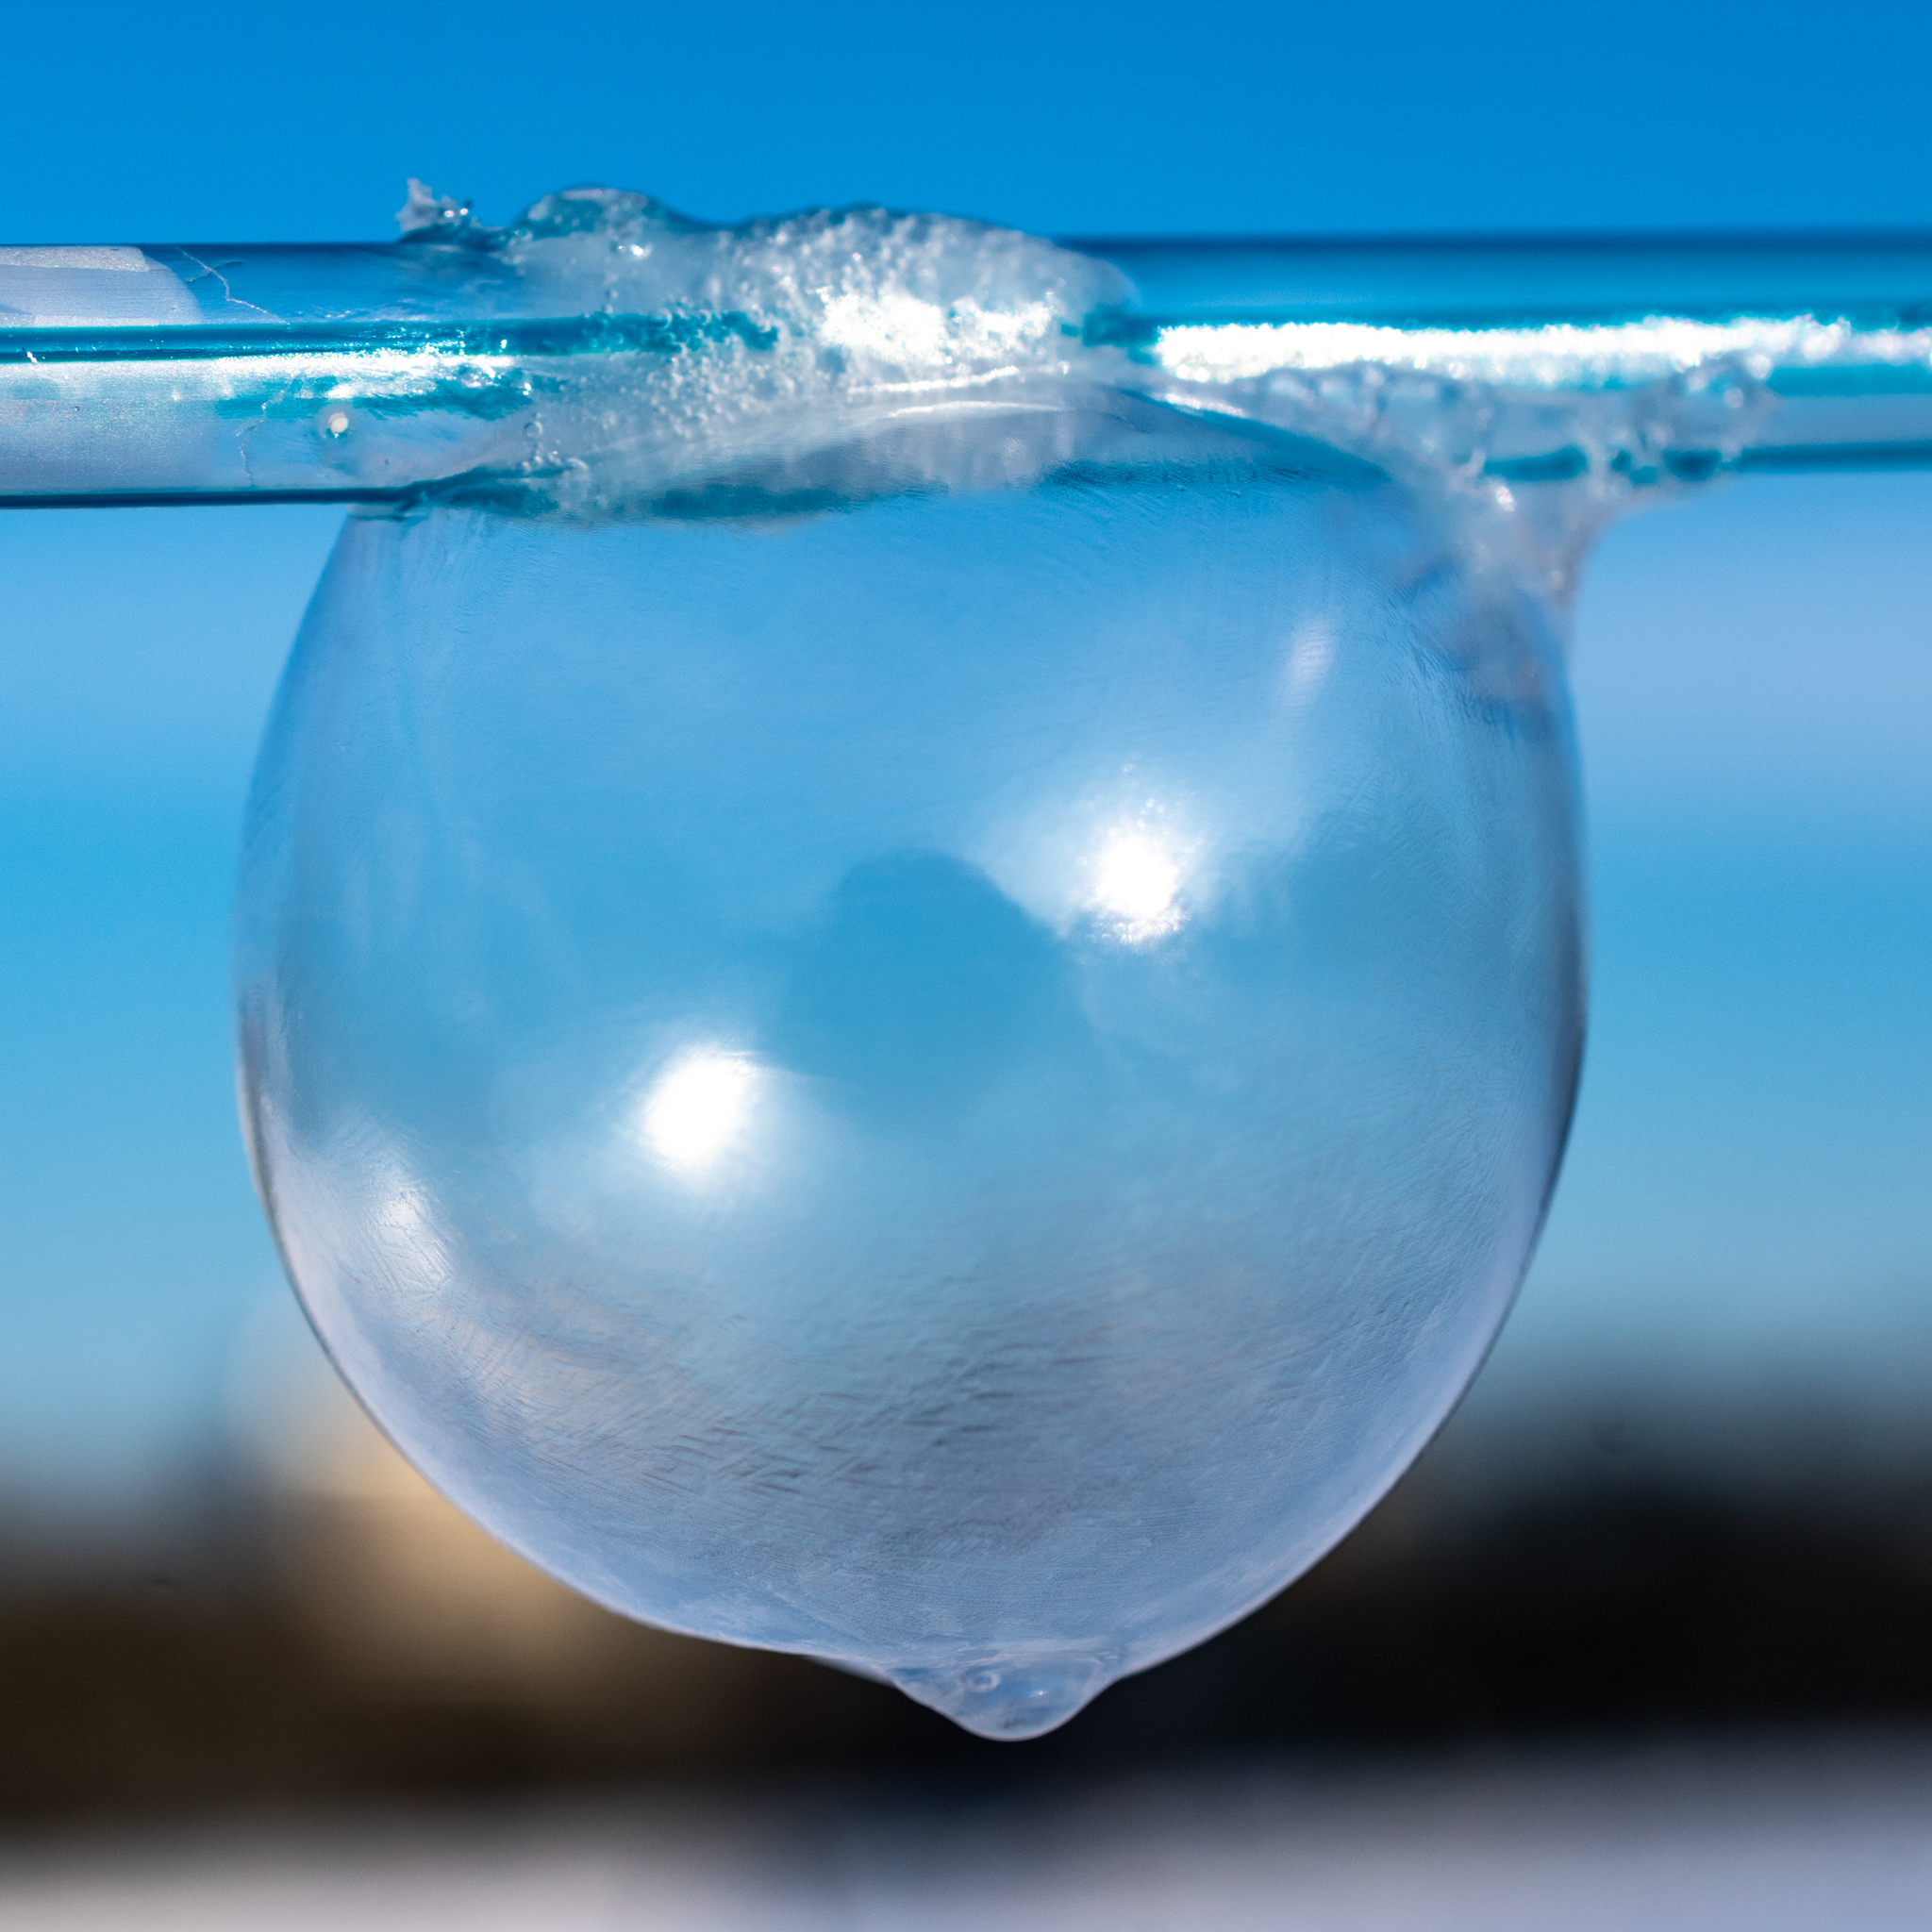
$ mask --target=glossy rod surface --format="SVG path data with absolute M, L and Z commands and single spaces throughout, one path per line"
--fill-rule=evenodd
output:
M 557 452 L 530 450 L 564 396 L 634 433 L 666 409 L 664 375 L 719 351 L 756 359 L 781 341 L 783 301 L 651 300 L 644 242 L 616 275 L 558 274 L 552 257 L 574 239 L 525 222 L 499 231 L 444 217 L 393 243 L 0 247 L 0 505 L 296 502 L 405 504 L 486 475 L 555 468 Z M 1228 385 L 1397 378 L 1478 391 L 1517 420 L 1479 466 L 1516 486 L 1574 479 L 1595 457 L 1564 411 L 1534 408 L 1571 396 L 1729 385 L 1744 397 L 1709 435 L 1681 425 L 1624 473 L 1686 480 L 1753 468 L 1877 468 L 1932 460 L 1932 233 L 1865 235 L 1365 240 L 1076 239 L 1065 253 L 1112 271 L 1108 298 L 1086 305 L 1068 332 L 1068 365 L 1131 391 L 1155 387 L 1193 406 L 1226 408 Z M 751 230 L 704 230 L 662 216 L 665 237 L 687 248 Z

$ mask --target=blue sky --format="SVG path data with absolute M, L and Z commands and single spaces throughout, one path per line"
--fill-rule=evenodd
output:
M 1909 0 L 1831 8 L 1634 0 L 1609 7 L 1360 0 L 1349 7 L 1242 0 L 1209 6 L 1044 7 L 1028 0 L 915 7 L 885 1 L 717 7 L 593 0 L 544 10 L 490 0 L 352 0 L 314 9 L 220 0 L 172 6 L 106 1 L 75 15 L 49 6 L 15 10 L 7 40 L 13 83 L 0 133 L 0 225 L 13 241 L 326 239 L 383 234 L 406 173 L 430 176 L 498 220 L 544 190 L 589 178 L 645 189 L 704 217 L 863 199 L 979 214 L 1046 232 L 1560 227 L 1924 222 L 1932 216 L 1921 136 L 1932 13 Z
M 411 172 L 504 216 L 545 189 L 591 178 L 644 188 L 705 216 L 855 199 L 971 211 L 1051 232 L 1538 229 L 1932 224 L 1921 133 L 1932 10 L 1905 5 L 1801 13 L 1771 7 L 1024 8 L 508 7 L 358 3 L 321 12 L 244 7 L 42 8 L 8 28 L 14 88 L 0 132 L 0 241 L 383 237 Z M 1932 477 L 1757 482 L 1631 521 L 1606 540 L 1582 593 L 1577 673 L 1596 872 L 1596 1019 L 1573 1156 L 1541 1262 L 1488 1381 L 1495 1402 L 1611 1359 L 1733 1378 L 1810 1362 L 1856 1384 L 1932 1356 Z M 282 1293 L 236 1143 L 227 1048 L 225 921 L 233 833 L 260 711 L 336 525 L 325 510 L 31 513 L 0 518 L 0 977 L 1 1455 L 30 1483 L 79 1469 L 103 1491 L 137 1484 L 214 1429 L 241 1328 Z
M 1575 690 L 1591 824 L 1594 937 L 1592 1020 L 1582 1100 L 1557 1204 L 1516 1319 L 1491 1365 L 1486 1399 L 1527 1397 L 1537 1379 L 1687 1377 L 1729 1387 L 1826 1379 L 1893 1400 L 1902 1363 L 1932 1372 L 1932 475 L 1754 480 L 1628 520 L 1600 543 L 1577 611 Z

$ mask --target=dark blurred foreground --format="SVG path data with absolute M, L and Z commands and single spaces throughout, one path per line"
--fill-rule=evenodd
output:
M 1032 1745 L 985 1744 L 882 1687 L 796 1658 L 733 1650 L 625 1624 L 528 1569 L 441 1504 L 366 1429 L 320 1478 L 155 1520 L 142 1548 L 124 1538 L 110 1561 L 17 1563 L 1 1604 L 0 1821 L 39 1827 L 68 1817 L 349 1800 L 569 1794 L 641 1781 L 929 1774 L 985 1789 L 1282 1749 L 1378 1754 L 1932 1723 L 1932 1480 L 1742 1483 L 1632 1449 L 1626 1421 L 1582 1418 L 1579 1457 L 1540 1488 L 1457 1487 L 1454 1431 L 1351 1540 L 1275 1602 L 1200 1650 L 1115 1688 L 1062 1732 Z
M 1303 1750 L 1173 1769 L 986 1787 L 931 1777 L 909 1787 L 874 1777 L 741 1790 L 645 1788 L 607 1793 L 208 1820 L 168 1830 L 77 1828 L 28 1841 L 0 1836 L 0 1922 L 22 1932 L 1924 1932 L 1932 1884 L 1932 1734 L 1901 1736 L 1434 1754 L 1368 1759 Z

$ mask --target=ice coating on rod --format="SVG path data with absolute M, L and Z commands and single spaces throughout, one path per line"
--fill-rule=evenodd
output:
M 14 358 L 0 373 L 0 494 L 141 490 L 177 495 L 278 493 L 458 501 L 508 513 L 587 517 L 780 515 L 877 494 L 1024 486 L 1070 463 L 1130 461 L 1145 442 L 1146 408 L 1218 420 L 1247 434 L 1310 440 L 1394 470 L 1528 539 L 1531 564 L 1562 570 L 1601 519 L 1640 493 L 1724 474 L 1746 453 L 1792 437 L 1792 383 L 1841 396 L 1875 374 L 1890 419 L 1919 406 L 1895 400 L 1932 375 L 1932 330 L 1830 315 L 1637 315 L 1606 322 L 1413 326 L 1361 321 L 1137 320 L 1136 291 L 1120 270 L 1087 254 L 981 222 L 859 207 L 707 225 L 641 194 L 588 187 L 548 195 L 503 228 L 479 225 L 464 204 L 412 181 L 399 247 L 384 251 L 384 321 L 336 341 L 233 294 L 217 259 L 176 249 L 172 269 L 123 248 L 123 273 L 89 268 L 86 303 L 50 267 L 62 251 L 9 250 L 0 260 L 0 318 L 75 325 L 155 323 L 155 359 L 87 342 Z M 199 319 L 219 340 L 175 354 L 168 331 Z M 1865 430 L 1819 418 L 1803 434 L 1855 442 Z M 165 308 L 129 306 L 135 288 L 169 291 Z
M 340 346 L 313 328 L 284 342 L 269 308 L 232 300 L 219 267 L 181 250 L 195 293 L 238 334 L 182 352 L 158 331 L 151 356 L 92 342 L 28 345 L 0 375 L 0 491 L 103 491 L 372 494 L 419 491 L 514 511 L 596 516 L 694 512 L 680 491 L 710 491 L 710 506 L 841 489 L 960 487 L 1012 478 L 1014 455 L 958 433 L 958 417 L 987 402 L 1041 414 L 1040 380 L 1071 373 L 1085 315 L 1127 294 L 1118 272 L 1051 243 L 983 223 L 869 208 L 815 211 L 721 227 L 689 222 L 643 194 L 584 188 L 544 197 L 505 229 L 479 228 L 460 204 L 412 182 L 394 272 L 403 321 Z M 39 261 L 0 262 L 0 316 L 75 326 L 205 322 L 176 275 L 125 249 L 140 275 L 92 275 L 123 303 L 117 309 L 45 295 Z M 895 422 L 900 446 L 861 475 L 790 474 L 786 466 Z M 122 284 L 173 288 L 175 312 L 127 310 Z M 451 310 L 475 324 L 438 325 Z
M 970 488 L 1030 480 L 1057 462 L 1117 453 L 1124 397 L 1260 425 L 1370 458 L 1508 511 L 1521 480 L 1576 484 L 1542 508 L 1568 550 L 1634 490 L 1685 478 L 1674 453 L 1694 448 L 1699 478 L 1736 458 L 1778 408 L 1767 382 L 1776 369 L 1873 364 L 1932 370 L 1932 330 L 1856 328 L 1840 320 L 1742 318 L 1722 323 L 1662 315 L 1612 324 L 1414 328 L 1346 323 L 1176 323 L 1128 347 L 1096 325 L 1132 302 L 1133 287 L 1113 266 L 1016 231 L 951 217 L 870 209 L 819 210 L 719 227 L 691 222 L 644 194 L 580 188 L 545 197 L 502 231 L 475 229 L 458 203 L 425 192 L 405 211 L 406 231 L 473 240 L 516 275 L 533 313 L 659 316 L 684 327 L 674 351 L 656 363 L 628 358 L 586 377 L 548 367 L 545 451 L 520 468 L 555 506 L 592 514 L 669 496 L 681 515 L 695 508 L 679 491 L 699 485 L 729 503 L 731 469 L 808 464 L 829 447 L 872 439 L 871 462 L 844 466 L 839 488 Z M 1053 434 L 1014 435 L 1019 413 L 1065 417 Z
M 811 211 L 723 227 L 693 224 L 643 194 L 583 188 L 543 197 L 510 226 L 474 237 L 516 278 L 523 306 L 538 315 L 608 319 L 602 356 L 533 358 L 524 372 L 528 416 L 502 428 L 524 439 L 515 464 L 480 463 L 481 488 L 528 489 L 528 506 L 594 515 L 659 508 L 680 514 L 784 507 L 831 488 L 858 497 L 884 490 L 1015 480 L 1013 452 L 958 431 L 977 412 L 1043 416 L 1065 407 L 1041 385 L 1079 380 L 1084 317 L 1130 294 L 1124 277 L 1106 264 L 1012 230 L 955 218 L 865 208 Z M 461 242 L 467 232 L 440 199 L 434 235 Z M 862 436 L 874 445 L 862 459 L 841 465 L 828 454 Z
M 1812 317 L 1711 321 L 1659 315 L 1626 322 L 1456 328 L 1318 322 L 1170 324 L 1135 341 L 1108 325 L 1133 302 L 1132 285 L 1111 265 L 1020 233 L 952 217 L 828 209 L 720 227 L 691 223 L 644 195 L 586 188 L 546 197 L 504 231 L 472 230 L 454 202 L 425 199 L 439 232 L 470 233 L 519 279 L 527 305 L 541 313 L 662 317 L 675 341 L 584 366 L 557 360 L 525 368 L 531 408 L 515 465 L 484 460 L 458 490 L 494 491 L 501 505 L 575 514 L 767 515 L 896 491 L 1019 487 L 1073 463 L 1133 462 L 1149 439 L 1149 407 L 1326 446 L 1397 473 L 1472 512 L 1519 572 L 1560 590 L 1597 527 L 1636 494 L 1704 480 L 1775 432 L 1778 371 L 1865 367 L 1932 370 L 1932 329 L 1870 328 Z
M 1059 358 L 1092 308 L 1126 296 L 1125 279 L 1107 265 L 1011 229 L 945 216 L 861 208 L 808 211 L 718 228 L 688 222 L 644 194 L 584 188 L 542 198 L 491 244 L 545 312 L 751 317 L 804 344 L 837 353 L 821 364 L 824 375 L 865 386 L 974 380 Z

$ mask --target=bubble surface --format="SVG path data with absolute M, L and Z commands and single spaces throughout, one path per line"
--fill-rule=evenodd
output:
M 238 951 L 244 1091 L 256 1163 L 292 1275 L 334 1357 L 386 1429 L 441 1489 L 515 1548 L 607 1605 L 672 1627 L 845 1661 L 993 1738 L 1050 1730 L 1114 1679 L 1194 1643 L 1271 1595 L 1341 1537 L 1413 1457 L 1472 1375 L 1515 1292 L 1554 1174 L 1577 1066 L 1582 999 L 1573 765 L 1558 617 L 1457 496 L 1310 439 L 1105 384 L 1064 353 L 1065 251 L 948 232 L 945 277 L 908 280 L 900 232 L 812 218 L 750 268 L 714 239 L 641 261 L 720 308 L 740 275 L 790 273 L 801 293 L 797 389 L 754 408 L 731 374 L 755 352 L 730 337 L 712 390 L 694 353 L 682 484 L 603 502 L 499 498 L 350 521 L 302 633 L 258 770 L 242 866 Z M 625 234 L 598 219 L 529 243 L 610 255 Z M 931 356 L 957 360 L 908 401 L 873 404 Z

